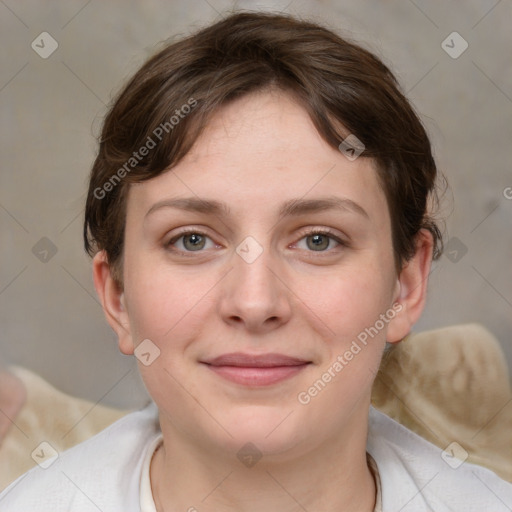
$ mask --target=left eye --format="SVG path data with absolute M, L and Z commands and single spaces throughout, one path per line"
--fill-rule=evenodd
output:
M 333 242 L 335 247 L 342 244 L 341 240 L 340 240 L 329 233 L 323 232 L 312 232 L 303 237 L 297 244 L 298 247 L 301 242 L 305 241 L 306 249 L 311 250 L 315 252 L 325 252 L 328 248 L 332 248 Z M 303 246 L 298 248 L 304 248 Z

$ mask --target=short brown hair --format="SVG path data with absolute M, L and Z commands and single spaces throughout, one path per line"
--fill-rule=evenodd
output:
M 420 229 L 427 228 L 434 236 L 434 260 L 442 253 L 442 236 L 428 205 L 437 205 L 436 179 L 437 171 L 428 136 L 419 118 L 402 92 L 394 76 L 385 64 L 370 52 L 315 23 L 280 14 L 240 12 L 231 15 L 179 41 L 168 44 L 145 63 L 121 91 L 105 118 L 99 144 L 99 151 L 92 168 L 86 205 L 83 234 L 86 251 L 92 256 L 97 250 L 105 250 L 114 278 L 122 287 L 122 261 L 128 184 L 151 179 L 175 166 L 188 152 L 213 114 L 227 102 L 262 89 L 277 88 L 293 95 L 307 111 L 322 138 L 336 149 L 349 134 L 355 135 L 365 146 L 362 157 L 373 158 L 386 197 L 390 214 L 393 246 L 397 271 L 415 253 L 416 237 Z

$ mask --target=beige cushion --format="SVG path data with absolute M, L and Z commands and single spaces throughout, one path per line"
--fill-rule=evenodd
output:
M 8 369 L 22 380 L 27 392 L 26 402 L 14 420 L 0 446 L 0 490 L 36 464 L 31 454 L 41 442 L 46 441 L 59 453 L 92 436 L 105 428 L 128 412 L 107 407 L 62 393 L 36 374 L 22 367 L 13 366 Z
M 433 330 L 411 335 L 387 354 L 384 358 L 373 388 L 372 402 L 375 407 L 438 446 L 443 449 L 455 441 L 468 452 L 468 461 L 488 467 L 504 479 L 512 481 L 512 394 L 505 357 L 498 342 L 487 329 L 477 324 L 466 324 Z

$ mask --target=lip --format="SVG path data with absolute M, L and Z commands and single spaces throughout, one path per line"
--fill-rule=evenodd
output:
M 247 386 L 267 386 L 281 382 L 296 375 L 306 368 L 312 362 L 303 359 L 275 353 L 253 355 L 238 352 L 225 354 L 206 361 L 201 362 L 218 375 L 230 381 Z

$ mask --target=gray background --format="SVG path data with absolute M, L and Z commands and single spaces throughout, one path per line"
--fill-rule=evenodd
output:
M 119 353 L 114 335 L 106 323 L 92 284 L 90 262 L 82 250 L 81 227 L 87 177 L 96 150 L 95 141 L 106 106 L 128 75 L 134 72 L 162 39 L 187 34 L 233 9 L 262 9 L 281 10 L 311 17 L 362 43 L 390 64 L 425 122 L 435 146 L 436 157 L 452 188 L 443 205 L 450 258 L 445 254 L 433 267 L 427 308 L 415 331 L 466 322 L 481 322 L 500 340 L 508 360 L 512 364 L 512 202 L 503 192 L 512 186 L 511 160 L 512 124 L 512 67 L 510 63 L 512 4 L 509 0 L 451 2 L 401 1 L 305 1 L 231 2 L 216 0 L 101 2 L 97 0 L 50 2 L 0 0 L 1 45 L 0 107 L 1 111 L 0 232 L 0 360 L 32 369 L 65 392 L 105 404 L 127 407 L 142 404 L 146 396 L 132 359 Z M 59 43 L 56 51 L 44 60 L 30 45 L 43 32 L 47 32 Z M 454 30 L 470 45 L 464 53 L 453 59 L 441 45 Z M 452 37 L 445 43 L 452 53 L 460 51 L 462 41 Z

